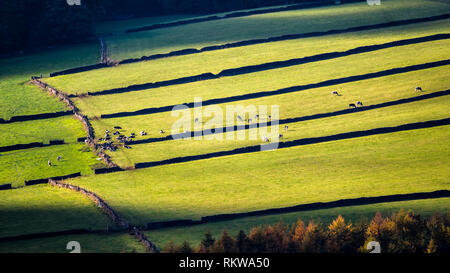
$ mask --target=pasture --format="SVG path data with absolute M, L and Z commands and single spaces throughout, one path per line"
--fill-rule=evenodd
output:
M 88 234 L 74 235 L 58 236 L 50 238 L 24 240 L 15 242 L 0 243 L 0 253 L 67 253 L 71 251 L 66 248 L 67 243 L 71 241 L 77 241 L 81 244 L 81 253 L 142 253 L 146 252 L 145 248 L 136 240 L 126 233 L 110 233 L 106 234 Z
M 248 154 L 244 154 L 122 172 L 72 179 L 69 183 L 79 185 L 97 193 L 106 200 L 131 222 L 142 225 L 148 222 L 181 219 L 195 219 L 212 214 L 240 212 L 310 203 L 319 201 L 323 202 L 346 198 L 417 192 L 425 192 L 450 188 L 447 176 L 449 169 L 446 159 L 450 151 L 446 142 L 449 136 L 449 125 L 434 128 L 423 129 L 330 142 Z
M 333 29 L 340 29 L 355 26 L 386 23 L 386 19 L 397 20 L 417 18 L 443 14 L 448 8 L 448 4 L 436 1 L 410 0 L 396 0 L 392 1 L 386 1 L 381 5 L 376 7 L 370 6 L 364 1 L 339 6 L 279 12 L 194 24 L 171 28 L 140 32 L 124 35 L 111 36 L 107 41 L 113 59 L 119 60 L 129 58 L 135 58 L 147 55 L 170 52 L 170 51 L 188 48 L 199 48 L 207 46 L 251 39 L 265 38 L 295 33 L 304 33 L 316 31 L 327 31 Z
M 147 234 L 152 241 L 163 248 L 172 240 L 175 244 L 180 244 L 187 240 L 194 246 L 198 245 L 204 237 L 204 235 L 208 230 L 217 240 L 220 236 L 225 228 L 230 235 L 236 235 L 242 229 L 247 235 L 252 227 L 262 226 L 282 222 L 286 224 L 295 224 L 299 219 L 308 224 L 309 220 L 327 225 L 339 215 L 343 216 L 345 220 L 354 223 L 358 223 L 362 218 L 368 221 L 370 221 L 376 212 L 380 212 L 384 216 L 389 216 L 393 213 L 397 213 L 401 209 L 410 209 L 424 217 L 428 217 L 436 213 L 436 211 L 448 211 L 448 206 L 449 198 L 434 199 L 388 203 L 383 203 L 372 205 L 368 205 L 319 210 L 315 211 L 298 212 L 266 216 L 258 217 L 249 217 L 242 219 L 205 224 L 197 226 L 177 228 L 178 227 L 148 231 Z
M 104 215 L 86 198 L 78 194 L 61 189 L 53 188 L 47 185 L 36 185 L 38 186 L 28 187 L 6 191 L 0 191 L 0 237 L 14 236 L 46 232 L 52 232 L 77 229 L 105 230 L 107 225 L 113 225 L 109 219 Z
M 252 45 L 235 48 L 229 48 L 217 51 L 207 52 L 192 55 L 180 56 L 130 64 L 124 64 L 117 67 L 112 67 L 74 74 L 60 76 L 46 79 L 48 83 L 69 93 L 75 93 L 82 94 L 88 91 L 93 92 L 106 89 L 124 87 L 134 84 L 141 84 L 149 82 L 156 82 L 211 72 L 215 74 L 226 69 L 305 57 L 336 51 L 345 51 L 356 47 L 380 44 L 401 40 L 433 35 L 435 34 L 448 33 L 450 29 L 450 19 L 440 21 L 387 28 L 379 30 L 362 31 L 322 37 L 305 38 L 298 40 L 291 40 Z M 86 99 L 97 99 L 95 97 Z
M 38 233 L 84 229 L 97 233 L 92 233 L 0 242 L 0 252 L 68 252 L 64 247 L 69 240 L 81 241 L 83 252 L 147 252 L 142 244 L 125 231 L 106 231 L 114 226 L 113 221 L 83 194 L 48 185 L 24 186 L 24 181 L 79 173 L 83 176 L 62 181 L 94 192 L 131 225 L 143 229 L 151 222 L 193 219 L 219 214 L 239 213 L 345 199 L 449 190 L 450 124 L 338 139 L 266 151 L 236 154 L 135 169 L 135 164 L 216 153 L 263 144 L 262 137 L 285 142 L 450 118 L 450 81 L 449 50 L 450 18 L 403 25 L 254 44 L 120 65 L 49 78 L 51 72 L 99 63 L 100 46 L 97 40 L 82 44 L 46 49 L 38 53 L 27 53 L 0 60 L 0 118 L 68 111 L 66 104 L 28 82 L 31 76 L 43 76 L 42 80 L 67 95 L 92 125 L 95 139 L 91 147 L 76 140 L 87 136 L 86 128 L 73 115 L 0 124 L 0 147 L 62 139 L 67 144 L 0 152 L 0 184 L 12 183 L 13 189 L 0 190 L 0 238 Z M 381 6 L 370 6 L 363 2 L 245 16 L 157 29 L 126 34 L 125 29 L 200 17 L 194 14 L 143 18 L 103 22 L 96 26 L 97 34 L 106 41 L 109 58 L 116 61 L 179 50 L 294 34 L 338 30 L 404 20 L 450 14 L 450 4 L 440 1 L 414 0 L 385 0 Z M 387 215 L 400 209 L 411 209 L 422 216 L 450 212 L 450 198 L 445 197 L 256 216 L 191 226 L 145 230 L 145 234 L 160 250 L 170 241 L 177 243 L 187 240 L 196 245 L 208 229 L 217 238 L 224 228 L 234 235 L 241 229 L 247 232 L 254 226 L 283 222 L 293 224 L 297 219 L 321 221 L 326 224 L 339 214 L 356 223 L 362 216 L 370 218 L 378 211 Z M 250 130 L 240 130 L 245 139 L 225 139 L 225 134 L 217 133 L 206 139 L 172 140 L 169 134 L 221 127 L 236 123 L 236 116 L 205 116 L 197 123 L 194 113 L 211 107 L 224 113 L 229 106 L 267 106 L 269 111 L 250 121 L 253 114 L 241 113 L 247 124 L 269 121 L 272 106 L 278 106 L 280 124 L 256 129 L 257 139 L 249 139 Z M 302 58 L 303 62 L 207 79 L 200 79 L 152 88 L 132 86 L 167 81 L 208 73 L 217 74 L 224 70 Z M 94 169 L 107 167 L 99 154 L 107 141 L 100 140 L 108 129 L 112 135 L 118 125 L 119 134 L 136 136 L 127 149 L 111 135 L 118 151 L 105 151 L 113 163 L 125 170 L 96 175 Z M 172 127 L 182 111 L 172 111 L 173 106 L 192 103 L 200 98 L 204 104 L 202 108 L 189 109 L 189 128 L 172 132 Z M 101 91 L 129 87 L 130 89 L 107 95 Z M 365 105 L 349 109 L 358 100 Z M 210 123 L 216 117 L 217 124 Z
M 1 154 L 0 159 L 0 184 L 12 183 L 15 186 L 23 186 L 24 180 L 31 180 L 47 178 L 66 175 L 79 172 L 85 175 L 93 173 L 92 166 L 100 163 L 96 160 L 96 156 L 88 150 L 86 146 L 82 144 L 66 144 L 54 146 L 27 149 L 7 152 Z M 48 166 L 49 159 L 52 163 L 52 166 Z M 58 160 L 59 155 L 62 159 Z

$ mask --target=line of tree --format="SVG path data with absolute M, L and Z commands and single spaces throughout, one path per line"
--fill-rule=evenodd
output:
M 119 0 L 79 0 L 81 5 L 75 5 L 76 0 L 6 0 L 1 2 L 0 11 L 0 54 L 20 51 L 24 49 L 79 42 L 95 39 L 94 22 L 122 17 L 155 16 L 178 14 L 204 14 L 254 8 L 266 6 L 305 2 L 322 1 L 324 0 L 204 0 L 129 0 L 125 1 Z
M 383 217 L 380 213 L 376 213 L 372 220 L 368 221 L 362 218 L 355 224 L 348 222 L 340 215 L 327 226 L 311 221 L 306 225 L 301 219 L 292 225 L 286 225 L 281 222 L 271 225 L 253 227 L 247 235 L 242 229 L 234 238 L 225 229 L 219 239 L 215 239 L 209 231 L 205 233 L 204 238 L 198 246 L 194 248 L 187 240 L 178 246 L 171 241 L 162 251 L 166 253 L 362 253 L 371 251 L 366 248 L 368 243 L 372 241 L 380 242 L 381 253 L 450 253 L 450 213 L 443 215 L 436 214 L 429 218 L 423 219 L 412 211 L 401 210 L 397 213 L 393 213 L 391 217 Z

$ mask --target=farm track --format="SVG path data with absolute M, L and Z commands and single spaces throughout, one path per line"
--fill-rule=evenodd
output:
M 340 140 L 357 138 L 361 137 L 406 131 L 429 128 L 448 125 L 450 124 L 450 118 L 446 118 L 444 119 L 404 124 L 399 126 L 391 127 L 385 127 L 372 129 L 361 131 L 355 131 L 349 132 L 326 136 L 306 138 L 283 142 L 272 142 L 268 144 L 250 146 L 229 150 L 197 155 L 173 158 L 159 161 L 136 163 L 135 165 L 135 169 L 147 168 L 166 165 L 196 161 L 233 155 L 245 154 L 280 149 L 314 144 Z
M 380 29 L 398 26 L 437 21 L 444 20 L 450 18 L 450 14 L 442 14 L 442 15 L 427 17 L 394 21 L 378 24 L 361 26 L 357 27 L 352 27 L 344 29 L 338 29 L 320 32 L 315 32 L 295 34 L 291 34 L 261 39 L 255 39 L 229 43 L 225 44 L 209 46 L 199 49 L 190 48 L 174 51 L 167 53 L 163 53 L 137 58 L 126 59 L 119 62 L 118 65 L 147 61 L 164 58 L 189 55 L 212 51 L 246 46 L 260 44 L 308 38 L 347 33 L 363 31 Z M 50 77 L 72 74 L 81 72 L 90 71 L 107 67 L 107 65 L 102 63 L 68 69 L 61 71 L 50 73 Z
M 207 73 L 179 78 L 158 82 L 147 83 L 134 85 L 122 88 L 117 88 L 95 92 L 90 92 L 78 95 L 68 95 L 68 97 L 91 96 L 96 96 L 121 93 L 146 90 L 156 88 L 196 82 L 217 79 L 224 77 L 230 77 L 270 70 L 282 68 L 321 61 L 339 58 L 359 54 L 377 51 L 384 49 L 420 43 L 450 39 L 450 34 L 444 33 L 416 38 L 400 40 L 381 44 L 357 47 L 346 51 L 336 52 L 331 52 L 310 56 L 282 61 L 278 61 L 261 64 L 222 70 L 219 74 Z
M 450 89 L 436 92 L 415 97 L 407 98 L 370 105 L 358 108 L 348 109 L 325 113 L 316 114 L 305 116 L 284 119 L 273 121 L 280 125 L 281 125 L 305 121 L 331 117 L 355 113 L 360 112 L 392 106 L 434 98 L 443 96 L 450 95 Z M 258 123 L 248 124 L 209 129 L 211 130 L 195 131 L 171 135 L 169 135 L 163 138 L 150 138 L 129 142 L 125 142 L 126 145 L 135 145 L 159 142 L 174 140 L 174 139 L 187 138 L 202 135 L 202 136 L 218 134 L 225 132 L 230 132 L 234 131 L 247 130 L 251 128 L 258 128 L 272 126 L 267 122 L 262 122 Z
M 376 78 L 408 72 L 443 66 L 450 64 L 450 59 L 439 61 L 391 69 L 370 73 L 328 80 L 316 83 L 289 87 L 271 91 L 263 91 L 246 94 L 208 100 L 202 101 L 202 106 L 226 103 L 271 96 L 307 90 L 321 87 L 325 87 L 340 84 Z M 100 118 L 105 119 L 123 117 L 144 115 L 171 111 L 176 105 L 171 105 L 159 107 L 149 108 L 128 112 L 121 112 L 110 114 L 101 115 Z M 190 108 L 194 108 L 196 104 L 193 102 L 182 104 Z

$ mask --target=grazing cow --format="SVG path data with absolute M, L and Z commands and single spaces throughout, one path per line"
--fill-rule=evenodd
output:
M 165 132 L 162 130 L 160 130 L 160 134 L 164 134 Z
M 263 136 L 262 138 L 263 142 L 269 142 L 270 140 L 267 136 Z
M 58 156 L 57 159 L 59 161 L 63 160 L 62 159 L 62 156 Z
M 362 108 L 363 104 L 361 101 L 357 101 L 356 104 L 357 106 L 361 106 Z
M 284 131 L 286 131 L 287 132 L 289 127 L 287 126 L 288 125 L 284 126 Z
M 349 104 L 349 108 L 356 108 L 356 105 L 354 103 L 350 103 L 352 104 Z
M 279 134 L 278 138 L 283 138 L 283 134 Z
M 331 94 L 334 95 L 338 96 L 339 95 L 338 91 L 332 91 Z
M 423 91 L 421 87 L 417 87 L 416 86 L 415 91 L 423 92 Z
M 52 166 L 52 164 L 50 160 L 48 160 L 48 166 Z
M 140 134 L 142 136 L 144 136 L 148 134 L 144 131 L 141 131 Z

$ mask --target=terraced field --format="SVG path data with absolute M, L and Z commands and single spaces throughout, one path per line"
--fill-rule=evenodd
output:
M 293 223 L 299 218 L 320 220 L 326 223 L 339 214 L 355 222 L 362 216 L 370 218 L 378 211 L 388 214 L 401 208 L 412 209 L 423 216 L 449 212 L 450 159 L 450 50 L 450 4 L 440 1 L 412 0 L 389 0 L 378 6 L 368 6 L 365 2 L 260 14 L 130 33 L 125 33 L 124 29 L 192 18 L 196 15 L 140 19 L 103 23 L 97 27 L 99 35 L 104 35 L 111 59 L 120 60 L 180 50 L 295 34 L 304 36 L 267 42 L 259 42 L 125 64 L 53 77 L 48 76 L 51 72 L 98 63 L 100 49 L 95 42 L 0 61 L 0 119 L 0 149 L 0 184 L 11 184 L 12 189 L 0 190 L 0 252 L 67 252 L 64 245 L 71 240 L 81 241 L 83 252 L 149 252 L 142 237 L 137 239 L 127 234 L 127 227 L 137 227 L 159 250 L 170 241 L 198 243 L 207 229 L 217 237 L 225 227 L 234 235 L 241 229 L 247 231 L 253 226 L 278 222 Z M 54 178 L 79 172 L 81 177 L 57 180 L 83 188 L 57 188 L 47 185 L 24 186 L 30 180 Z M 29 82 L 30 76 L 41 76 L 37 80 L 60 92 L 67 104 Z M 130 225 L 125 227 L 93 199 L 86 191 L 96 194 Z M 111 135 L 115 151 L 106 149 L 105 130 L 128 136 L 137 135 L 123 143 Z M 29 148 L 16 145 L 37 142 L 48 144 L 52 140 L 64 140 L 64 144 Z M 351 199 L 352 205 L 338 205 L 330 209 L 318 204 Z M 172 129 L 183 113 L 189 118 L 184 128 Z M 266 137 L 280 148 L 263 152 Z M 176 140 L 172 138 L 178 134 L 193 135 L 195 131 L 206 135 Z M 32 115 L 68 111 L 59 117 L 37 117 Z M 226 116 L 227 109 L 242 105 L 244 110 Z M 171 221 L 186 220 L 179 227 L 170 227 Z M 290 207 L 315 203 L 308 210 Z M 26 121 L 7 120 L 32 114 Z M 360 197 L 367 197 L 373 203 L 364 203 Z M 181 105 L 189 109 L 177 110 L 172 108 Z M 364 105 L 351 108 L 358 100 Z M 192 107 L 200 100 L 202 107 Z

